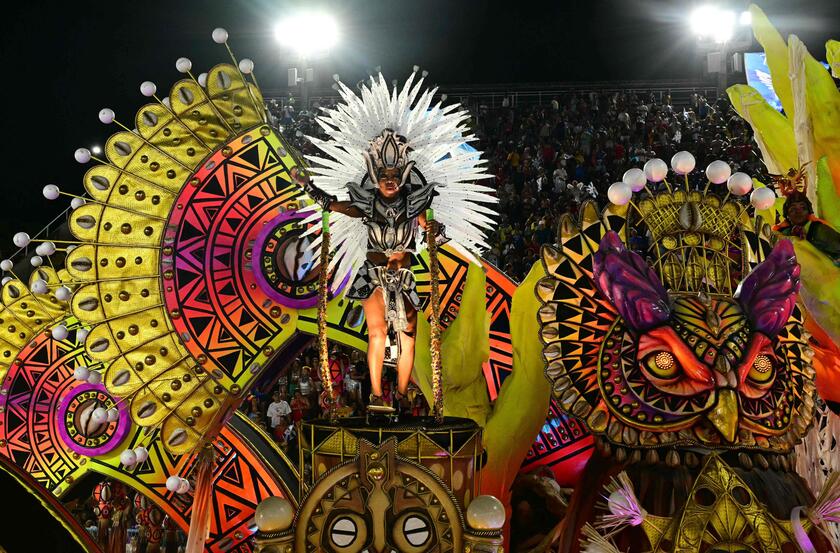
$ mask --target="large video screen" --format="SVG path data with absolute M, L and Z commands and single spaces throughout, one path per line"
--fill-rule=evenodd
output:
M 782 106 L 780 100 L 773 87 L 770 71 L 766 61 L 766 56 L 764 52 L 744 53 L 744 66 L 748 84 L 757 90 L 768 103 L 780 112 L 782 111 Z M 829 65 L 825 62 L 822 64 L 828 69 Z

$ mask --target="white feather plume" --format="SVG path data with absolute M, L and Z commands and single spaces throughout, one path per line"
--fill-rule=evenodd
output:
M 334 108 L 323 110 L 317 121 L 329 140 L 307 137 L 324 155 L 309 155 L 305 157 L 312 165 L 309 171 L 316 186 L 341 201 L 350 200 L 346 184 L 361 182 L 367 172 L 364 156 L 372 140 L 387 128 L 404 137 L 410 147 L 409 158 L 437 193 L 431 204 L 436 219 L 445 226 L 447 235 L 455 247 L 477 262 L 473 254 L 488 248 L 484 233 L 496 226 L 496 212 L 487 205 L 498 202 L 493 189 L 474 182 L 493 176 L 487 173 L 479 152 L 466 150 L 461 147 L 475 139 L 467 129 L 468 111 L 458 104 L 442 106 L 440 102 L 432 103 L 437 89 L 423 89 L 423 79 L 414 71 L 401 88 L 391 88 L 381 73 L 362 86 L 358 95 L 339 80 L 336 86 L 343 101 Z M 335 252 L 330 269 L 337 269 L 336 280 L 342 280 L 348 273 L 352 279 L 365 260 L 367 248 L 367 231 L 362 219 L 332 213 L 330 219 L 331 248 Z M 320 207 L 310 206 L 313 213 L 307 220 L 314 221 L 320 218 Z M 313 248 L 320 248 L 320 237 L 309 246 Z M 308 233 L 316 233 L 320 227 L 315 225 Z

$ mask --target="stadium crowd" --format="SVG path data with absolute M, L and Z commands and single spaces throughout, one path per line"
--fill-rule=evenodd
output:
M 519 282 L 538 258 L 540 246 L 554 242 L 558 220 L 565 213 L 576 213 L 581 203 L 591 199 L 604 206 L 609 185 L 620 180 L 627 169 L 642 166 L 650 159 L 658 157 L 668 161 L 676 151 L 686 150 L 694 154 L 698 162 L 690 183 L 694 188 L 707 185 L 702 170 L 714 159 L 724 159 L 737 169 L 763 180 L 767 178 L 748 126 L 723 98 L 713 103 L 696 94 L 691 97 L 691 105 L 674 109 L 669 94 L 591 93 L 570 94 L 561 101 L 556 97 L 549 105 L 516 109 L 505 107 L 494 109 L 480 108 L 476 120 L 476 130 L 495 177 L 501 215 L 498 228 L 490 243 L 492 247 L 484 256 Z M 633 249 L 645 249 L 644 238 L 640 239 Z
M 693 93 L 687 105 L 674 107 L 668 91 L 652 92 L 573 92 L 553 97 L 548 104 L 513 107 L 506 98 L 499 107 L 473 106 L 471 125 L 488 162 L 488 170 L 494 175 L 500 210 L 498 229 L 488 237 L 491 248 L 483 256 L 516 281 L 521 281 L 538 258 L 541 245 L 554 242 L 559 218 L 566 213 L 576 213 L 582 203 L 590 199 L 603 207 L 610 184 L 620 180 L 625 171 L 658 156 L 667 161 L 679 150 L 691 151 L 697 159 L 696 169 L 690 176 L 689 185 L 696 188 L 707 185 L 703 170 L 709 162 L 720 158 L 730 163 L 734 172 L 740 170 L 765 182 L 768 178 L 748 125 L 737 115 L 725 99 L 712 101 Z M 253 394 L 242 408 L 270 433 L 281 447 L 295 449 L 296 422 L 325 415 L 325 399 L 317 369 L 317 352 L 311 348 L 304 351 L 279 380 L 270 394 Z M 369 385 L 364 355 L 335 347 L 329 357 L 339 416 L 362 415 Z M 318 110 L 297 112 L 293 103 L 271 100 L 269 108 L 288 140 L 304 153 L 314 153 L 306 136 L 323 134 L 314 119 Z M 403 411 L 422 415 L 426 406 L 419 395 L 413 404 L 400 406 Z M 633 236 L 629 247 L 641 251 L 648 247 L 644 236 Z M 391 386 L 386 383 L 385 394 L 391 394 Z
M 648 159 L 658 157 L 668 161 L 676 151 L 687 150 L 695 155 L 698 164 L 691 177 L 693 186 L 706 186 L 703 170 L 709 162 L 719 158 L 729 162 L 734 171 L 742 171 L 767 183 L 768 178 L 750 129 L 723 97 L 713 102 L 696 93 L 691 95 L 688 105 L 674 107 L 668 91 L 642 93 L 626 92 L 578 92 L 555 96 L 548 104 L 512 107 L 506 99 L 500 107 L 474 106 L 473 129 L 479 140 L 475 146 L 484 152 L 498 192 L 500 216 L 498 229 L 489 238 L 490 249 L 484 256 L 515 280 L 521 281 L 537 258 L 541 245 L 553 242 L 558 218 L 565 213 L 575 213 L 582 202 L 591 199 L 603 206 L 607 201 L 606 192 L 610 184 L 619 180 L 628 168 L 643 166 Z M 293 104 L 282 105 L 275 101 L 271 109 L 288 138 L 306 153 L 313 149 L 304 136 L 321 132 L 310 112 L 296 113 Z

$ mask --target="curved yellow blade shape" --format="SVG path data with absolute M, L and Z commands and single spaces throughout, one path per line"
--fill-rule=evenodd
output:
M 490 406 L 482 368 L 489 355 L 489 321 L 485 305 L 485 274 L 479 266 L 470 265 L 458 318 L 443 332 L 442 349 L 444 412 L 447 416 L 468 417 L 484 427 L 483 441 L 488 456 L 481 480 L 482 493 L 494 495 L 507 504 L 509 490 L 545 418 L 549 406 L 550 384 L 545 375 L 537 314 L 540 304 L 534 291 L 536 284 L 546 273 L 538 261 L 513 295 L 510 319 L 513 348 L 513 371 L 504 381 L 494 405 Z M 429 346 L 429 323 L 419 316 L 415 360 L 415 377 L 426 398 L 431 396 L 431 375 Z

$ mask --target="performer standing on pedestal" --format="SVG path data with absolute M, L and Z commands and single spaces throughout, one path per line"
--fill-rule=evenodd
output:
M 424 243 L 418 239 L 418 229 L 434 231 L 437 244 L 452 239 L 453 245 L 473 251 L 485 248 L 483 231 L 493 227 L 496 212 L 482 204 L 496 202 L 491 189 L 472 182 L 491 176 L 483 173 L 480 153 L 465 145 L 474 137 L 465 135 L 468 111 L 457 111 L 458 105 L 431 104 L 436 90 L 421 91 L 423 78 L 414 84 L 417 68 L 400 90 L 391 90 L 381 74 L 361 88 L 361 98 L 339 81 L 336 86 L 345 102 L 317 119 L 331 140 L 310 139 L 327 157 L 310 156 L 312 180 L 300 171 L 294 177 L 321 209 L 331 212 L 330 231 L 334 255 L 330 266 L 336 268 L 335 282 L 349 275 L 352 283 L 346 298 L 362 301 L 368 328 L 368 359 L 371 381 L 370 405 L 388 408 L 383 399 L 381 378 L 384 361 L 396 359 L 398 377 L 397 394 L 406 394 L 413 366 L 417 313 L 421 308 L 411 264 Z M 425 216 L 430 208 L 436 216 L 433 225 Z

